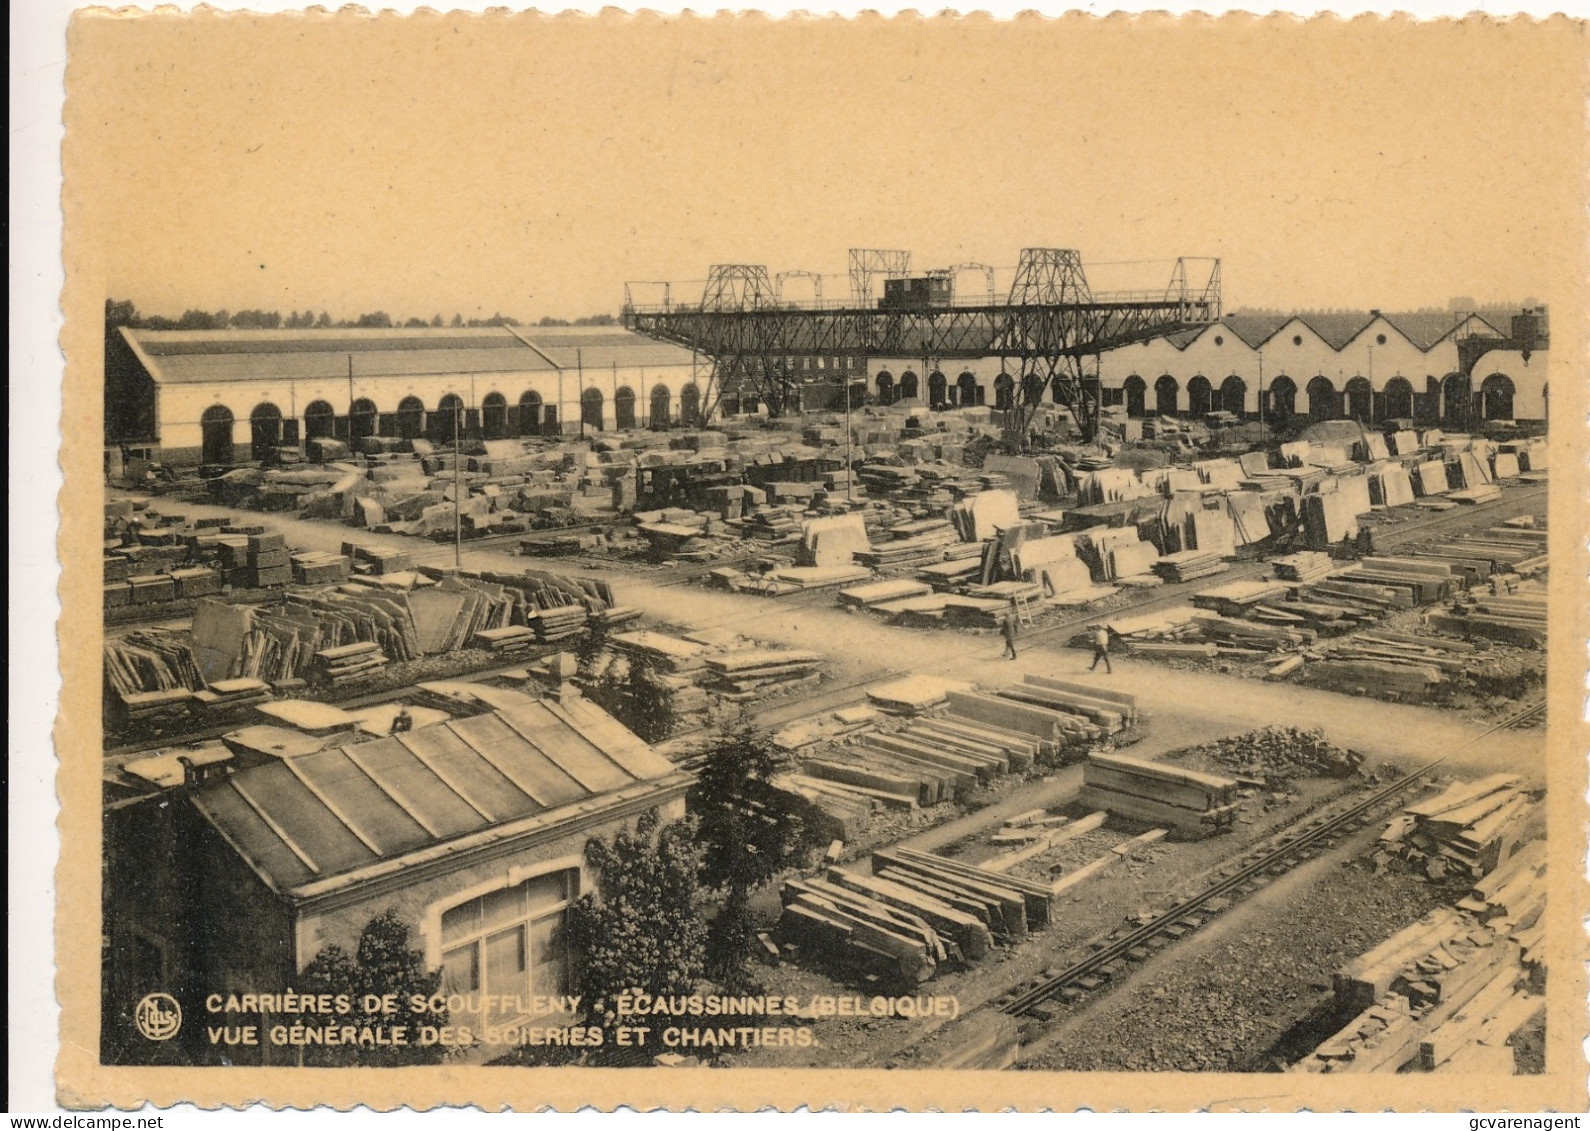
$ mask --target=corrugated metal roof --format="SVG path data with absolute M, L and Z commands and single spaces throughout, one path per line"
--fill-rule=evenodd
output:
M 347 378 L 349 369 L 347 353 L 270 352 L 239 354 L 190 354 L 153 359 L 158 372 L 152 374 L 159 383 L 234 382 L 327 379 Z M 555 371 L 555 367 L 533 350 L 520 344 L 516 349 L 463 349 L 365 352 L 355 355 L 352 374 L 359 379 L 387 376 L 414 376 L 430 374 L 483 374 L 496 372 Z
M 284 891 L 522 818 L 576 804 L 621 788 L 670 775 L 676 767 L 599 708 L 581 699 L 563 703 L 538 700 L 522 706 L 256 766 L 209 785 L 193 795 L 195 806 L 275 891 Z
M 1251 347 L 1256 348 L 1272 335 L 1290 319 L 1290 315 L 1278 314 L 1236 312 L 1225 316 L 1222 320 L 1223 324 Z
M 524 327 L 519 332 L 565 369 L 575 369 L 578 365 L 586 369 L 658 367 L 688 365 L 691 361 L 691 351 L 678 346 L 614 327 L 580 327 L 562 328 Z
M 156 331 L 129 329 L 122 330 L 157 383 L 258 382 L 343 378 L 349 374 L 350 354 L 355 378 L 568 370 L 683 366 L 691 363 L 690 351 L 615 327 L 567 328 L 435 328 L 431 329 Z

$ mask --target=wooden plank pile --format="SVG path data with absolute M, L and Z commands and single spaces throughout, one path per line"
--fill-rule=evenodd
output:
M 781 937 L 836 961 L 881 973 L 894 982 L 919 983 L 933 977 L 943 965 L 964 966 L 985 958 L 997 943 L 1014 943 L 1050 923 L 1051 898 L 1045 886 L 993 875 L 945 858 L 900 848 L 874 852 L 872 877 L 831 868 L 821 878 L 788 881 L 782 890 L 783 910 L 778 930 Z
M 123 697 L 178 690 L 191 691 L 203 688 L 205 683 L 194 658 L 188 634 L 177 630 L 152 628 L 129 633 L 119 638 L 107 638 L 103 651 L 104 678 L 110 689 Z M 157 700 L 146 700 L 144 705 L 152 706 Z
M 1239 783 L 1232 779 L 1116 755 L 1090 754 L 1084 766 L 1084 786 L 1078 799 L 1082 805 L 1136 821 L 1166 827 L 1186 838 L 1203 838 L 1228 828 L 1234 823 Z
M 318 650 L 315 654 L 320 674 L 334 686 L 350 682 L 388 664 L 389 659 L 375 642 L 365 641 Z
M 802 774 L 784 773 L 771 780 L 774 787 L 803 801 L 801 816 L 820 836 L 849 843 L 862 836 L 875 810 L 884 805 L 866 793 L 855 790 L 842 784 Z
M 1333 580 L 1355 584 L 1366 583 L 1373 586 L 1406 589 L 1415 605 L 1433 604 L 1450 596 L 1460 579 L 1454 576 L 1451 564 L 1437 560 L 1412 557 L 1396 557 L 1375 555 L 1363 558 L 1356 564 L 1336 571 L 1331 575 Z
M 1393 1072 L 1406 1067 L 1428 1070 L 1451 1061 L 1473 1040 L 1484 1021 L 1499 1018 L 1521 977 L 1519 944 L 1450 909 L 1442 907 L 1335 972 L 1336 1000 L 1343 1012 L 1357 1012 L 1349 1024 L 1290 1069 L 1295 1072 L 1324 1073 Z M 1528 1018 L 1527 1011 L 1507 1030 L 1509 1034 Z
M 1296 582 L 1309 582 L 1325 577 L 1337 567 L 1328 554 L 1315 551 L 1304 551 L 1276 558 L 1273 563 L 1275 574 L 1278 579 Z
M 194 701 L 209 709 L 228 709 L 270 702 L 271 695 L 267 684 L 260 680 L 248 678 L 215 681 L 208 688 L 194 693 Z
M 1428 625 L 1444 633 L 1467 638 L 1478 637 L 1495 640 L 1523 647 L 1544 646 L 1547 640 L 1547 601 L 1544 589 L 1518 590 L 1511 594 L 1480 597 L 1468 605 L 1449 613 L 1428 613 L 1425 618 Z
M 948 692 L 948 715 L 956 721 L 967 720 L 973 723 L 1021 733 L 1039 742 L 1039 757 L 1059 760 L 1067 748 L 1089 744 L 1104 736 L 1105 730 L 1086 717 L 1052 703 L 1023 702 L 1001 694 L 981 691 L 963 692 Z
M 756 697 L 758 692 L 771 686 L 798 683 L 815 678 L 823 659 L 819 653 L 805 651 L 760 649 L 734 652 L 719 656 L 707 656 L 705 663 L 710 673 L 711 684 L 722 697 L 734 700 L 748 700 Z
M 1037 675 L 1025 675 L 1021 684 L 1003 686 L 994 692 L 1001 697 L 1040 706 L 1087 719 L 1106 735 L 1114 734 L 1138 721 L 1135 695 Z
M 527 626 L 511 625 L 479 630 L 474 635 L 471 642 L 474 647 L 489 651 L 496 655 L 508 657 L 525 655 L 536 647 L 538 640 L 536 632 Z
M 192 568 L 172 570 L 170 574 L 175 590 L 174 596 L 178 599 L 193 598 L 218 594 L 222 588 L 221 574 L 216 570 L 205 567 Z
M 1454 870 L 1479 879 L 1494 870 L 1530 837 L 1529 826 L 1538 809 L 1523 789 L 1520 776 L 1500 772 L 1474 782 L 1455 782 L 1440 794 L 1406 807 L 1401 816 L 1382 837 L 1383 846 L 1426 870 L 1432 879 L 1441 879 Z
M 872 608 L 882 604 L 932 594 L 932 586 L 927 583 L 901 578 L 873 582 L 840 590 L 838 594 L 839 605 L 857 608 Z
M 1152 564 L 1153 571 L 1167 582 L 1184 582 L 1219 573 L 1231 568 L 1222 559 L 1220 554 L 1210 551 L 1184 550 L 1179 552 L 1165 555 Z
M 1456 906 L 1497 929 L 1514 934 L 1533 929 L 1544 910 L 1546 891 L 1544 879 L 1547 867 L 1546 842 L 1537 838 L 1519 848 L 1493 871 L 1475 881 L 1469 893 Z
M 303 551 L 291 554 L 290 558 L 293 580 L 296 584 L 309 585 L 337 584 L 349 580 L 353 563 L 345 556 L 322 551 Z
M 1017 942 L 1032 932 L 1047 928 L 1053 920 L 1054 898 L 1046 884 L 1009 876 L 992 874 L 974 866 L 941 856 L 896 846 L 872 852 L 873 876 L 903 885 L 941 899 L 974 915 L 986 926 L 996 943 Z
M 1197 608 L 1215 611 L 1225 616 L 1240 617 L 1247 615 L 1257 607 L 1285 599 L 1289 591 L 1288 587 L 1277 583 L 1258 580 L 1244 580 L 1229 583 L 1194 593 L 1189 600 Z

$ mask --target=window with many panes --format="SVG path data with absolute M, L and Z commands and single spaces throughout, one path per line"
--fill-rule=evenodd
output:
M 530 995 L 560 995 L 569 991 L 571 970 L 564 929 L 565 916 L 577 886 L 577 870 L 569 869 L 536 877 L 517 885 L 484 894 L 445 911 L 441 918 L 443 954 L 443 993 L 503 995 L 509 999 L 506 1007 L 492 1009 L 487 1023 L 503 1022 L 527 1009 Z M 522 999 L 523 1010 L 514 1009 L 514 998 Z

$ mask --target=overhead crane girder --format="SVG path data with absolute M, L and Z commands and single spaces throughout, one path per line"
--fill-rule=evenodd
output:
M 748 381 L 777 416 L 793 401 L 795 383 L 785 361 L 792 357 L 975 359 L 996 357 L 1016 362 L 1019 395 L 1010 424 L 1013 437 L 1021 443 L 1045 389 L 1070 410 L 1090 437 L 1098 419 L 1097 378 L 1088 379 L 1083 359 L 1108 350 L 1208 324 L 1220 318 L 1218 261 L 1207 285 L 1198 290 L 1188 285 L 1183 260 L 1166 291 L 1123 296 L 1091 294 L 1077 252 L 1063 249 L 1025 249 L 1009 299 L 1002 303 L 914 307 L 804 308 L 779 302 L 766 269 L 739 265 L 714 268 L 701 306 L 625 307 L 624 322 L 631 330 L 688 348 L 713 360 L 718 387 L 709 398 L 715 403 L 725 379 Z

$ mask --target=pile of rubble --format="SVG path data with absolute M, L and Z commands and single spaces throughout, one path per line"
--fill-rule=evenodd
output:
M 1356 751 L 1344 749 L 1329 742 L 1321 728 L 1306 730 L 1272 725 L 1253 731 L 1228 737 L 1173 753 L 1170 758 L 1198 758 L 1219 766 L 1239 776 L 1270 781 L 1312 776 L 1347 778 L 1358 772 L 1364 757 Z

